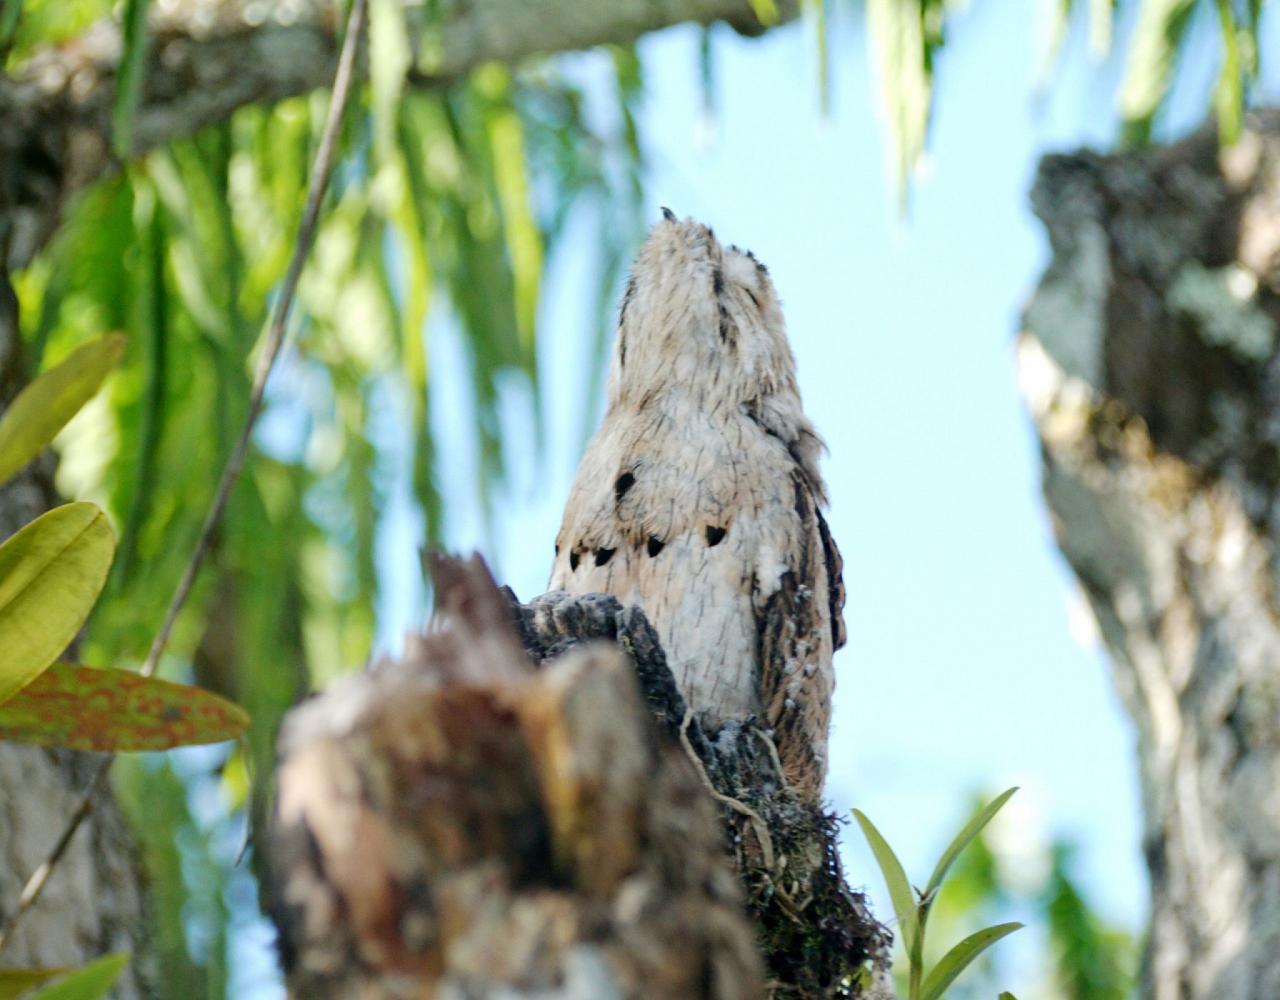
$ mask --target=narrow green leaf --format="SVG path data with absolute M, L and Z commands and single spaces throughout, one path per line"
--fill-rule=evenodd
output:
M 250 719 L 240 707 L 204 689 L 141 676 L 125 670 L 98 669 L 59 661 L 49 668 L 0 706 L 0 739 L 87 751 L 110 752 L 165 750 L 176 746 L 219 742 L 236 738 L 247 728 Z
M 50 986 L 44 988 L 29 998 L 29 1000 L 98 1000 L 106 995 L 115 983 L 130 958 L 128 954 L 112 954 L 96 960 L 77 970 Z
M 27 968 L 25 969 L 0 969 L 0 1000 L 16 1000 L 32 989 L 51 979 L 65 975 L 72 970 L 65 968 Z
M 21 17 L 23 0 L 0 0 L 0 58 L 2 58 L 5 52 L 13 42 Z
M 1223 146 L 1233 145 L 1238 139 L 1243 122 L 1244 102 L 1244 70 L 1241 47 L 1241 29 L 1237 22 L 1231 0 L 1217 0 L 1223 50 L 1222 62 L 1214 96 L 1214 108 L 1217 117 L 1220 141 Z
M 397 106 L 412 59 L 403 0 L 372 0 L 369 11 L 369 65 L 375 145 L 379 157 L 384 160 L 389 157 L 394 149 L 398 115 Z
M 1124 140 L 1131 145 L 1143 145 L 1149 138 L 1154 117 L 1168 90 L 1181 41 L 1189 23 L 1195 0 L 1143 0 L 1130 46 L 1120 93 L 1120 108 L 1124 123 Z
M 819 104 L 823 117 L 830 116 L 830 63 L 828 29 L 826 13 L 826 0 L 803 0 L 803 9 L 807 19 L 811 20 L 815 37 L 818 78 Z
M 0 483 L 6 481 L 40 453 L 84 404 L 95 395 L 104 379 L 122 356 L 126 342 L 123 336 L 111 335 L 80 347 L 54 368 L 42 374 L 22 390 L 0 419 Z
M 749 0 L 753 11 L 762 26 L 769 27 L 777 23 L 779 18 L 776 0 Z
M 1095 59 L 1104 59 L 1109 53 L 1111 48 L 1115 0 L 1089 0 L 1089 11 L 1088 43 L 1090 52 Z
M 908 954 L 915 955 L 919 952 L 917 937 L 914 931 L 916 924 L 916 906 L 910 884 L 900 863 L 892 849 L 868 817 L 858 809 L 854 809 L 853 813 L 874 855 L 886 883 Z
M 113 111 L 113 147 L 116 154 L 122 158 L 129 156 L 133 150 L 133 125 L 142 90 L 148 42 L 146 24 L 150 0 L 125 0 L 122 18 L 122 54 L 117 76 L 116 96 Z
M 984 929 L 971 935 L 952 948 L 934 967 L 924 981 L 921 993 L 921 1000 L 939 1000 L 950 985 L 979 954 L 997 941 L 1025 925 L 1018 922 L 1009 922 Z
M 114 553 L 114 539 L 105 515 L 92 503 L 78 502 L 50 510 L 0 545 L 0 705 L 45 670 L 71 642 L 90 612 L 104 584 Z
M 1008 789 L 972 817 L 955 837 L 940 857 L 924 890 L 924 894 L 927 898 L 935 890 L 939 888 L 948 871 L 959 855 L 972 841 L 1017 790 L 1016 786 Z
M 882 114 L 886 123 L 893 152 L 892 161 L 900 197 L 905 202 L 908 178 L 924 150 L 932 97 L 932 76 L 921 0 L 867 0 L 868 40 L 876 73 Z

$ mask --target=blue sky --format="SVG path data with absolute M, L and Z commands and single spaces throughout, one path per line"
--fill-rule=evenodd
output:
M 1027 201 L 1038 158 L 1045 152 L 1109 143 L 1115 133 L 1114 96 L 1123 52 L 1095 62 L 1077 24 L 1048 89 L 1033 86 L 1043 69 L 1032 4 L 981 3 L 955 17 L 942 59 L 928 165 L 914 184 L 909 219 L 898 214 L 877 117 L 860 16 L 842 7 L 832 29 L 832 114 L 819 113 L 812 38 L 797 24 L 749 41 L 717 29 L 714 48 L 717 116 L 703 119 L 696 29 L 677 28 L 646 39 L 641 48 L 648 93 L 641 122 L 651 160 L 647 193 L 651 218 L 662 204 L 711 224 L 724 240 L 750 247 L 768 264 L 784 303 L 807 410 L 829 443 L 830 524 L 844 555 L 849 643 L 837 658 L 837 691 L 828 794 L 835 808 L 866 810 L 895 845 L 909 872 L 924 873 L 960 819 L 971 792 L 1023 785 L 1009 810 L 1013 830 L 1031 841 L 1062 834 L 1078 842 L 1086 889 L 1107 918 L 1137 931 L 1146 908 L 1132 730 L 1119 709 L 1100 650 L 1071 636 L 1069 607 L 1080 598 L 1053 544 L 1040 496 L 1037 443 L 1015 387 L 1012 347 L 1020 312 L 1047 260 L 1047 243 Z M 465 487 L 472 470 L 456 340 L 444 324 L 432 334 L 434 407 L 447 477 L 447 538 L 453 548 L 481 548 L 522 597 L 543 591 L 560 514 L 579 455 L 594 277 L 590 229 L 581 219 L 550 264 L 543 309 L 541 360 L 548 452 L 534 460 L 528 400 L 514 383 L 505 405 L 512 479 L 495 506 L 492 538 Z M 1201 120 L 1217 59 L 1206 20 L 1184 66 L 1162 134 L 1177 134 Z M 384 569 L 398 580 L 381 627 L 384 644 L 420 619 L 410 581 L 417 558 L 398 528 L 384 534 Z M 849 837 L 845 859 L 851 874 L 889 912 L 869 852 Z M 1280 25 L 1273 11 L 1266 32 L 1276 50 Z

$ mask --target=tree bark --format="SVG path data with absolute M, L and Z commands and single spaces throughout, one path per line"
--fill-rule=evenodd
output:
M 1213 129 L 1166 148 L 1106 157 L 1086 152 L 1045 158 L 1031 198 L 1049 233 L 1054 257 L 1026 312 L 1019 342 L 1019 377 L 1042 443 L 1045 493 L 1059 544 L 1088 598 L 1112 661 L 1116 687 L 1136 726 L 1144 812 L 1144 848 L 1151 878 L 1151 931 L 1142 974 L 1143 994 L 1156 1000 L 1271 1000 L 1280 995 L 1280 562 L 1280 349 L 1280 114 L 1254 115 L 1236 147 L 1220 151 Z
M 686 710 L 654 632 L 640 611 L 604 595 L 549 594 L 525 607 L 502 596 L 477 558 L 468 563 L 440 560 L 433 567 L 445 628 L 413 641 L 404 659 L 353 677 L 290 713 L 282 734 L 276 821 L 267 845 L 277 879 L 275 912 L 292 996 L 320 999 L 346 997 L 704 998 L 882 996 L 889 937 L 841 877 L 832 819 L 791 794 L 766 735 L 749 720 L 706 731 Z

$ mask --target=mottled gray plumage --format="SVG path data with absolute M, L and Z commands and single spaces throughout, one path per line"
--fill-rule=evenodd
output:
M 580 465 L 560 529 L 550 586 L 574 593 L 605 592 L 642 606 L 661 637 L 671 668 L 690 707 L 715 721 L 761 715 L 773 730 L 785 773 L 800 795 L 817 800 L 824 780 L 833 677 L 832 654 L 844 643 L 842 565 L 820 510 L 827 500 L 817 461 L 824 445 L 804 415 L 780 306 L 766 269 L 749 253 L 721 246 L 707 227 L 663 213 L 636 261 L 623 299 L 609 383 L 607 412 Z

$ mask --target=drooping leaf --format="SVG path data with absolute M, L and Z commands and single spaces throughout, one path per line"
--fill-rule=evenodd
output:
M 924 896 L 928 896 L 941 885 L 948 871 L 957 858 L 990 821 L 1014 793 L 1018 790 L 1016 786 L 1008 789 L 973 816 L 965 825 L 943 852 L 938 861 L 924 890 Z
M 250 723 L 247 714 L 238 706 L 206 690 L 121 670 L 99 669 L 59 661 L 0 705 L 0 740 L 38 744 L 76 750 L 104 752 L 157 751 L 177 746 L 220 742 L 238 737 Z
M 1129 145 L 1142 145 L 1149 139 L 1154 118 L 1171 84 L 1176 59 L 1195 4 L 1195 0 L 1143 0 L 1127 57 L 1126 70 L 1120 93 L 1120 110 L 1124 120 L 1123 138 Z
M 1088 40 L 1089 50 L 1095 59 L 1103 59 L 1108 55 L 1111 49 L 1116 0 L 1089 0 L 1089 19 Z
M 96 960 L 73 972 L 51 985 L 45 987 L 30 997 L 29 1000 L 98 1000 L 106 995 L 115 983 L 130 958 L 129 954 L 112 954 Z
M 1245 95 L 1245 68 L 1243 60 L 1242 43 L 1248 44 L 1245 33 L 1238 23 L 1231 0 L 1217 0 L 1223 50 L 1223 56 L 1214 95 L 1214 108 L 1217 118 L 1220 140 L 1223 146 L 1233 145 L 1238 139 L 1243 122 Z
M 16 34 L 22 12 L 23 0 L 0 0 L 0 59 L 4 56 L 11 45 Z
M 95 395 L 103 381 L 122 356 L 126 342 L 124 336 L 112 335 L 81 346 L 58 365 L 41 375 L 22 390 L 0 419 L 0 483 L 6 481 L 40 453 L 84 404 Z
M 909 955 L 919 957 L 920 943 L 915 932 L 916 922 L 916 905 L 910 884 L 900 863 L 892 849 L 868 817 L 858 809 L 854 809 L 853 813 L 870 847 L 885 880 L 898 921 L 901 934 Z
M 372 97 L 372 113 L 375 142 L 380 157 L 387 159 L 393 148 L 397 119 L 397 106 L 412 59 L 403 0 L 372 0 L 369 11 L 370 80 Z
M 45 670 L 74 638 L 92 608 L 107 577 L 114 550 L 114 539 L 104 513 L 89 502 L 66 504 L 48 512 L 0 544 L 0 705 Z
M 147 54 L 147 16 L 150 0 L 125 0 L 122 18 L 122 51 L 117 80 L 116 96 L 113 108 L 113 146 L 117 155 L 123 158 L 132 153 L 134 120 L 141 95 Z
M 908 178 L 924 150 L 932 99 L 932 70 L 925 29 L 924 7 L 930 0 L 868 0 L 866 12 L 871 61 L 875 67 L 882 115 L 886 124 L 893 153 L 892 164 L 900 195 L 904 200 Z
M 779 18 L 776 0 L 749 0 L 753 11 L 762 26 L 769 27 L 777 23 Z
M 979 954 L 999 940 L 1024 926 L 1018 922 L 1009 922 L 986 928 L 971 935 L 952 948 L 927 975 L 921 990 L 921 1000 L 939 1000 L 950 985 Z

